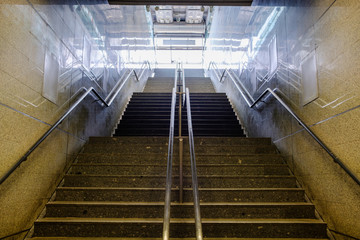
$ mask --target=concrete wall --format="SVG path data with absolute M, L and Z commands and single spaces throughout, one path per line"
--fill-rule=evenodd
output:
M 279 7 L 271 1 L 266 1 L 270 7 L 232 8 L 221 7 L 215 10 L 206 56 L 208 63 L 214 60 L 220 69 L 231 68 L 255 98 L 267 87 L 278 88 L 280 94 L 289 105 L 355 174 L 360 178 L 359 124 L 360 114 L 359 96 L 360 80 L 359 76 L 360 22 L 360 2 L 353 0 L 314 0 L 309 1 L 276 1 Z M 208 74 L 212 77 L 216 90 L 220 92 L 226 92 L 233 103 L 250 137 L 271 137 L 290 165 L 291 169 L 305 188 L 308 195 L 331 229 L 360 239 L 360 187 L 340 168 L 278 103 L 270 98 L 266 100 L 265 107 L 255 110 L 249 109 L 228 77 L 223 84 L 219 83 L 215 71 L 211 70 Z M 304 105 L 302 98 L 307 94 L 303 87 L 305 75 L 312 71 L 309 67 L 302 68 L 302 64 L 314 55 L 315 76 L 318 82 L 310 81 L 310 85 L 318 86 L 318 98 Z M 269 49 L 275 36 L 276 38 L 277 55 L 274 74 L 268 75 L 271 66 Z M 335 233 L 336 239 L 351 239 Z
M 135 39 L 142 39 L 141 45 L 149 44 L 149 49 L 152 49 L 144 8 L 140 6 L 109 7 L 105 5 L 79 6 L 77 1 L 67 1 L 66 5 L 51 5 L 46 1 L 30 0 L 0 1 L 0 154 L 0 175 L 2 176 L 69 107 L 75 101 L 71 97 L 82 87 L 93 87 L 105 98 L 112 88 L 130 68 L 140 66 L 144 60 L 150 60 L 151 54 L 144 54 L 148 49 L 140 49 L 142 54 L 132 54 L 138 49 L 130 44 Z M 133 91 L 141 91 L 150 72 L 146 71 L 139 83 L 132 76 L 111 107 L 104 108 L 90 96 L 61 124 L 0 187 L 0 238 L 31 227 L 61 179 L 64 172 L 87 140 L 89 136 L 110 136 L 124 107 Z M 7 239 L 23 239 L 23 233 Z M 114 15 L 107 18 L 100 14 L 101 12 L 105 15 Z M 136 15 L 137 19 L 132 18 Z

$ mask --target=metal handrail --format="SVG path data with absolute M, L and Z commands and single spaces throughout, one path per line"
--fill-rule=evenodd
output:
M 175 117 L 176 95 L 176 87 L 174 87 L 172 91 L 171 113 L 170 121 L 169 138 L 168 150 L 167 169 L 166 181 L 165 194 L 164 216 L 163 223 L 163 240 L 169 240 L 170 230 L 170 213 L 171 197 L 172 175 L 172 165 L 173 155 L 174 133 L 174 125 Z
M 178 64 L 176 61 L 176 66 L 174 78 L 174 87 L 176 90 L 177 86 L 178 76 L 178 72 L 179 66 L 178 68 Z
M 149 61 L 143 61 L 145 62 L 141 65 L 139 73 L 140 72 L 141 72 L 139 76 L 137 72 L 136 74 L 136 72 L 134 69 L 134 73 L 138 82 L 139 82 L 143 75 L 146 69 L 146 67 L 143 67 L 147 65 L 150 71 L 151 69 L 151 65 Z
M 72 111 L 84 100 L 86 96 L 92 93 L 99 99 L 102 104 L 108 107 L 112 104 L 114 100 L 125 84 L 130 77 L 135 71 L 133 68 L 123 81 L 120 80 L 113 88 L 104 100 L 99 93 L 92 87 L 88 88 L 83 87 L 78 90 L 76 94 L 78 94 L 82 91 L 86 91 L 78 99 L 68 110 L 68 111 L 64 114 L 57 120 L 55 124 L 53 124 L 49 130 L 45 132 L 25 154 L 12 166 L 8 172 L 3 175 L 0 180 L 0 185 L 20 166 L 22 162 L 26 161 L 28 157 L 47 137 L 62 123 L 65 118 L 69 116 Z
M 181 70 L 182 76 L 181 74 L 182 79 L 182 83 L 183 99 L 183 105 L 184 107 L 185 99 L 185 91 L 186 87 L 185 82 L 185 73 L 182 62 L 181 64 Z
M 191 109 L 190 102 L 189 90 L 190 89 L 186 88 L 186 105 L 187 109 L 188 131 L 189 142 L 190 156 L 191 165 L 192 181 L 193 195 L 194 205 L 195 219 L 196 235 L 196 239 L 198 240 L 202 240 L 203 238 L 202 227 L 200 209 L 200 204 L 198 190 L 198 183 L 196 166 L 196 162 L 194 145 L 194 141 L 192 123 Z
M 260 102 L 262 98 L 266 96 L 269 92 L 295 119 L 310 135 L 333 159 L 336 163 L 340 165 L 340 167 L 360 186 L 360 181 L 352 171 L 338 158 L 320 138 L 310 129 L 292 109 L 283 101 L 279 95 L 275 93 L 278 89 L 277 88 L 271 89 L 269 88 L 265 89 L 263 93 L 255 100 L 252 97 L 240 80 L 241 79 L 236 79 L 232 76 L 231 72 L 227 69 L 225 69 L 224 72 L 226 71 L 237 89 L 240 93 L 249 107 L 252 108 L 258 103 Z M 208 69 L 211 69 L 212 62 L 211 62 Z
M 181 63 L 180 62 L 178 70 L 177 68 L 178 76 L 181 77 L 181 88 L 180 86 L 178 87 L 179 91 L 178 94 L 179 94 L 178 115 L 178 130 L 179 150 L 179 203 L 183 203 L 183 157 L 184 153 L 183 148 L 184 143 L 182 133 L 182 109 L 185 104 L 185 77 L 184 73 L 183 64 Z

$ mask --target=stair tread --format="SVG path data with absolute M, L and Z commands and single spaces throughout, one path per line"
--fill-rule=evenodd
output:
M 199 188 L 199 191 L 304 191 L 304 189 L 302 188 L 225 188 L 227 189 L 221 188 Z M 159 190 L 164 190 L 165 192 L 165 188 L 149 188 L 129 187 L 59 187 L 56 189 L 79 190 L 101 190 L 99 189 L 106 190 L 154 190 L 158 191 Z M 183 188 L 183 190 L 192 190 L 192 188 Z M 173 191 L 178 190 L 178 188 L 172 188 Z
M 54 201 L 47 204 L 48 205 L 96 205 L 119 206 L 127 206 L 131 205 L 136 206 L 164 206 L 164 202 L 131 202 L 109 201 Z M 203 206 L 313 206 L 313 203 L 303 202 L 201 202 L 200 205 Z M 193 202 L 186 202 L 182 203 L 172 202 L 171 205 L 174 206 L 193 206 Z
M 98 223 L 96 222 L 105 223 L 163 223 L 163 218 L 90 218 L 68 217 L 47 217 L 36 220 L 36 223 L 56 222 L 79 223 Z M 263 219 L 240 219 L 242 218 L 234 219 L 224 219 L 220 218 L 216 219 L 212 219 L 202 218 L 202 223 L 205 224 L 209 223 L 226 224 L 236 223 L 241 224 L 241 223 L 246 224 L 256 223 L 259 224 L 286 223 L 295 223 L 308 224 L 325 224 L 322 220 L 316 219 L 269 219 L 271 218 Z M 193 224 L 195 219 L 183 218 L 173 218 L 169 221 L 172 223 L 186 223 Z
M 78 155 L 92 155 L 96 154 L 105 155 L 122 155 L 120 156 L 127 155 L 146 155 L 146 156 L 150 155 L 154 155 L 167 156 L 167 152 L 166 154 L 162 153 L 115 153 L 117 152 L 112 153 L 104 152 L 105 153 L 101 153 L 93 152 L 95 153 L 89 152 L 83 152 Z M 243 157 L 256 155 L 259 156 L 275 156 L 280 157 L 282 158 L 281 154 L 277 153 L 242 153 L 244 154 L 238 153 L 234 153 L 229 156 L 236 156 Z M 204 153 L 196 153 L 196 156 L 223 156 L 224 158 L 224 154 L 208 153 L 210 154 Z M 226 153 L 225 157 L 230 155 Z
M 239 164 L 241 163 L 235 164 L 198 164 L 197 162 L 196 166 L 199 167 L 269 167 L 276 166 L 283 167 L 287 167 L 287 165 L 285 164 Z M 164 164 L 133 164 L 113 163 L 74 163 L 76 164 L 72 164 L 72 166 L 141 166 L 148 167 L 152 166 L 165 167 L 168 165 Z M 183 164 L 184 167 L 189 167 L 192 165 L 188 164 Z M 178 164 L 174 164 L 171 166 L 175 167 L 179 166 Z
M 294 178 L 294 176 L 292 175 L 225 175 L 227 176 L 221 175 L 198 175 L 199 179 L 200 177 L 223 178 Z M 144 178 L 149 177 L 167 177 L 164 175 L 140 175 L 142 174 L 136 175 L 118 175 L 110 174 L 112 175 L 96 174 L 82 174 L 84 175 L 76 174 L 67 174 L 64 176 L 72 176 L 85 177 L 83 176 L 90 177 L 124 177 L 128 178 L 133 177 L 140 177 Z M 183 175 L 184 178 L 191 178 L 191 175 Z M 177 175 L 172 174 L 173 178 L 178 177 L 178 175 Z
M 148 139 L 147 137 L 143 137 L 125 136 L 121 136 L 117 137 L 89 137 L 89 139 L 114 139 L 112 138 L 121 139 L 121 138 L 128 139 L 136 139 L 141 138 Z M 232 140 L 237 139 L 244 139 L 244 138 L 234 137 L 210 137 L 212 136 L 204 138 L 200 137 L 194 137 L 194 139 L 195 141 L 203 139 L 228 139 Z M 248 140 L 255 139 L 264 139 L 271 140 L 271 138 L 269 138 L 263 137 L 265 138 L 259 137 L 252 137 L 250 138 L 245 138 L 246 139 L 250 139 Z M 168 137 L 156 137 L 157 139 L 161 138 L 166 139 L 168 139 Z
M 102 240 L 100 239 L 109 240 L 162 240 L 162 238 L 126 238 L 118 237 L 120 238 L 106 237 L 34 237 L 33 240 L 84 240 Z M 321 238 L 276 238 L 276 240 L 328 240 L 329 239 Z M 275 240 L 274 238 L 227 238 L 225 239 L 231 240 Z M 172 238 L 170 239 L 177 240 L 195 240 L 195 238 Z M 202 239 L 209 240 L 218 240 L 223 239 L 225 238 L 206 238 L 206 237 Z

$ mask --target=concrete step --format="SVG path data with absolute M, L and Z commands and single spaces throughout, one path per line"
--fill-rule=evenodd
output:
M 106 163 L 137 164 L 165 164 L 167 160 L 167 152 L 162 154 L 154 153 L 133 154 L 111 153 L 83 153 L 79 154 L 77 159 L 79 163 Z M 200 154 L 196 154 L 196 160 L 197 164 L 285 164 L 283 159 L 281 155 L 277 154 L 261 154 L 239 155 L 224 155 L 214 154 L 210 155 Z M 173 163 L 176 164 L 178 163 L 178 153 L 174 150 L 174 156 Z M 189 158 L 188 154 L 184 154 L 184 161 L 188 161 Z
M 231 106 L 230 104 L 225 102 L 223 103 L 211 103 L 195 102 L 191 102 L 191 110 L 196 110 L 194 109 L 200 108 L 202 108 L 198 110 L 206 109 L 206 111 L 218 110 L 219 109 L 233 111 Z M 145 109 L 155 109 L 155 111 L 157 107 L 163 109 L 171 109 L 171 102 L 153 103 L 147 102 L 146 104 L 144 103 L 138 103 L 130 102 L 127 106 L 126 111 L 130 109 L 136 109 L 140 110 Z M 186 107 L 182 109 L 185 111 Z
M 128 153 L 167 153 L 168 149 L 168 148 L 167 144 L 138 144 L 128 145 L 106 144 L 86 144 L 84 148 L 84 152 L 91 153 L 101 152 L 99 153 L 107 152 Z
M 76 202 L 64 202 L 57 201 L 46 204 L 46 213 L 45 217 L 69 217 L 92 218 L 162 218 L 164 214 L 164 202 Z M 201 203 L 201 218 L 225 218 L 230 219 L 237 218 L 248 219 L 264 218 L 311 219 L 315 219 L 315 213 L 314 206 L 309 203 L 264 203 L 260 202 L 256 203 L 231 203 L 218 202 L 214 203 Z M 172 203 L 171 208 L 171 218 L 192 218 L 194 215 L 194 207 L 193 203 Z
M 165 176 L 129 175 L 75 175 L 67 174 L 64 179 L 64 186 L 75 187 L 148 187 L 150 188 L 165 187 Z M 292 176 L 224 176 L 220 175 L 216 176 L 204 176 L 198 175 L 198 179 L 199 187 L 206 188 L 210 187 L 217 188 L 289 188 L 296 187 L 296 179 Z M 184 187 L 191 187 L 191 176 L 184 176 Z M 173 175 L 173 186 L 178 186 L 178 176 Z
M 254 145 L 230 145 L 232 146 L 224 145 L 214 145 L 210 147 L 199 145 L 196 148 L 196 154 L 222 154 L 226 155 L 237 154 L 273 154 L 278 153 L 277 148 L 273 145 L 258 145 L 252 144 Z
M 160 237 L 162 232 L 163 218 L 149 219 L 125 219 L 107 218 L 103 219 L 83 218 L 43 218 L 35 222 L 35 230 L 34 237 L 54 236 L 91 237 Z M 202 219 L 203 233 L 205 237 L 262 237 L 281 238 L 298 237 L 326 238 L 326 225 L 321 221 L 313 219 L 251 219 Z M 170 232 L 170 237 L 178 237 L 182 238 L 195 237 L 194 220 L 190 219 L 171 219 Z
M 191 105 L 191 111 L 192 115 L 200 114 L 205 115 L 235 115 L 233 111 L 230 107 L 220 107 L 213 109 L 215 108 L 210 107 L 210 106 L 205 108 L 201 106 L 195 106 Z M 150 114 L 161 113 L 166 114 L 164 113 L 170 114 L 171 107 L 165 107 L 167 106 L 157 108 L 156 106 L 152 107 L 139 107 L 133 106 L 135 107 L 131 107 L 127 108 L 124 114 L 125 115 L 137 112 L 145 114 L 145 113 Z M 186 116 L 186 109 L 182 109 L 182 113 L 185 113 Z M 178 112 L 178 108 L 176 108 L 176 112 Z
M 206 130 L 210 134 L 217 132 L 229 131 L 230 132 L 235 130 L 242 132 L 243 130 L 241 126 L 236 120 L 227 121 L 220 124 L 216 122 L 212 121 L 208 121 L 204 120 L 205 121 L 192 121 L 192 125 L 194 133 Z M 122 120 L 120 124 L 117 128 L 117 131 L 122 130 L 130 130 L 134 131 L 141 132 L 146 129 L 152 129 L 156 130 L 161 129 L 165 129 L 168 135 L 169 131 L 170 123 L 167 121 L 159 121 L 155 122 L 151 121 L 139 121 L 141 122 L 130 120 Z M 188 131 L 187 123 L 182 124 L 182 128 L 184 131 Z M 175 130 L 179 127 L 177 122 L 174 124 Z M 220 120 L 215 120 L 218 121 Z
M 194 137 L 195 148 L 199 145 L 213 146 L 216 145 L 249 145 L 253 144 L 266 145 L 272 145 L 270 138 L 256 138 L 222 137 Z M 168 137 L 156 137 L 152 138 L 146 137 L 89 137 L 89 143 L 92 144 L 98 143 L 107 144 L 138 144 L 142 143 L 147 144 L 157 143 L 166 144 L 168 143 Z M 184 142 L 187 142 L 187 138 L 184 138 Z
M 168 136 L 170 131 L 166 128 L 146 128 L 139 130 L 138 131 L 135 127 L 134 129 L 117 129 L 114 135 L 115 136 Z M 242 128 L 236 129 L 218 129 L 214 130 L 213 128 L 207 127 L 209 128 L 198 129 L 194 129 L 193 133 L 195 137 L 200 136 L 221 136 L 219 137 L 225 136 L 242 137 L 246 137 L 243 132 Z M 179 136 L 178 135 L 175 131 L 175 136 Z M 182 133 L 186 135 L 188 134 L 186 133 Z
M 144 175 L 166 175 L 166 165 L 139 165 L 133 164 L 129 165 L 119 164 L 73 164 L 69 173 L 72 174 L 80 174 L 87 175 L 85 174 L 115 175 L 135 175 L 140 173 Z M 225 164 L 197 164 L 197 173 L 200 175 L 248 175 L 289 175 L 290 173 L 287 165 L 281 164 L 277 165 L 257 164 L 247 165 L 241 164 L 243 165 L 235 164 L 237 165 Z M 183 171 L 184 175 L 191 175 L 190 164 L 183 164 Z M 179 165 L 173 165 L 173 173 L 179 173 Z
M 94 187 L 59 187 L 56 191 L 56 201 L 128 201 L 139 202 L 148 201 L 153 202 L 164 201 L 165 195 L 165 188 L 128 188 Z M 215 188 L 199 188 L 199 197 L 201 202 L 304 202 L 305 200 L 304 189 L 294 188 Z M 184 188 L 183 191 L 184 202 L 192 202 L 193 193 L 191 188 Z M 172 191 L 171 200 L 176 203 L 179 199 L 179 190 L 174 188 Z
M 164 127 L 165 128 L 154 128 L 142 129 L 141 131 L 132 129 L 117 129 L 115 132 L 114 136 L 168 136 L 169 134 L 169 129 Z
M 151 119 L 145 118 L 141 118 L 131 119 L 127 118 L 120 120 L 121 124 L 119 127 L 123 126 L 127 126 L 131 127 L 131 125 L 134 125 L 140 128 L 143 125 L 150 125 L 154 126 L 158 125 L 162 125 L 170 126 L 170 120 L 165 118 Z M 214 127 L 227 126 L 232 125 L 234 125 L 230 127 L 236 127 L 239 125 L 239 121 L 235 118 L 231 119 L 229 118 L 221 119 L 217 119 L 213 118 L 215 119 L 193 119 L 192 122 L 193 126 L 204 125 L 214 125 Z M 183 118 L 181 122 L 183 127 L 183 128 L 187 128 L 187 119 Z M 175 123 L 174 121 L 175 126 L 179 125 L 179 120 L 175 118 Z
M 116 144 L 123 145 L 142 144 L 160 144 L 167 145 L 169 138 L 167 137 L 90 137 L 88 143 L 93 144 L 101 143 L 104 144 Z
M 168 147 L 164 144 L 154 145 L 135 144 L 131 146 L 126 147 L 122 145 L 110 144 L 86 144 L 84 148 L 84 152 L 89 153 L 107 153 L 112 152 L 128 154 L 131 153 L 167 153 Z M 276 147 L 272 145 L 233 145 L 229 146 L 225 145 L 221 146 L 214 145 L 210 148 L 205 146 L 200 145 L 196 147 L 196 154 L 222 154 L 226 155 L 233 154 L 273 154 L 277 153 Z M 186 143 L 184 146 L 185 150 L 189 147 Z M 177 145 L 174 145 L 174 149 L 177 149 Z M 194 129 L 194 135 L 196 132 Z
M 125 119 L 120 121 L 120 125 L 117 128 L 117 130 L 132 130 L 141 131 L 148 128 L 151 129 L 166 129 L 167 127 L 167 132 L 169 132 L 170 122 L 165 119 L 156 121 L 144 119 L 140 119 L 136 120 L 129 119 L 127 120 Z M 243 131 L 241 126 L 236 119 L 223 121 L 215 119 L 210 121 L 204 120 L 196 120 L 192 121 L 192 126 L 195 131 L 199 131 L 205 129 L 209 130 L 210 135 L 216 128 L 216 131 L 223 130 L 234 130 L 234 129 L 238 130 Z M 188 127 L 187 122 L 184 121 L 182 125 L 182 129 L 188 131 Z M 174 125 L 176 130 L 178 127 L 178 121 Z
M 102 239 L 107 240 L 162 240 L 162 238 L 126 238 L 120 237 L 121 238 L 116 238 L 100 237 L 102 238 L 94 237 L 34 237 L 33 240 L 98 240 Z M 328 240 L 328 238 L 276 238 L 276 240 Z M 274 240 L 274 238 L 227 238 L 230 240 Z M 196 240 L 196 238 L 171 238 L 174 240 Z M 203 238 L 206 240 L 220 240 L 224 238 L 222 238 Z
M 162 112 L 158 114 L 154 114 L 150 112 L 129 112 L 122 116 L 122 119 L 166 119 L 170 121 L 170 112 Z M 221 114 L 211 115 L 211 113 L 207 115 L 206 114 L 206 119 L 209 120 L 217 119 L 230 120 L 237 119 L 235 115 L 232 113 Z M 193 120 L 202 119 L 205 117 L 204 112 L 200 115 L 192 114 L 192 118 Z M 175 116 L 175 120 L 179 121 L 178 120 L 178 114 L 176 111 Z M 183 119 L 186 119 L 186 114 L 187 113 L 183 112 Z

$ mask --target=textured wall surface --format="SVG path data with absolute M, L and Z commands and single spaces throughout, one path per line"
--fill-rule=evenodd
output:
M 285 156 L 293 171 L 322 216 L 328 224 L 329 228 L 355 237 L 360 238 L 360 188 L 291 117 L 274 99 L 268 98 L 263 106 L 256 110 L 248 108 L 230 77 L 226 77 L 224 84 L 218 81 L 223 69 L 230 68 L 246 87 L 254 98 L 260 95 L 267 87 L 278 88 L 278 92 L 291 107 L 352 171 L 360 178 L 360 155 L 359 146 L 360 124 L 360 99 L 359 95 L 360 79 L 358 75 L 360 63 L 359 57 L 360 31 L 360 2 L 355 0 L 311 0 L 307 1 L 258 1 L 262 6 L 254 6 L 250 8 L 237 8 L 223 7 L 215 9 L 205 57 L 207 64 L 213 60 L 220 70 L 215 72 L 212 67 L 209 73 L 218 92 L 226 92 L 236 108 L 237 112 L 249 135 L 253 137 L 270 137 Z M 304 104 L 303 99 L 309 92 L 304 90 L 307 75 L 311 72 L 311 68 L 316 70 L 309 82 L 315 89 L 318 85 L 318 95 L 314 101 Z M 315 59 L 313 66 L 304 64 L 310 58 Z M 275 56 L 270 46 L 276 46 Z M 342 239 L 341 235 L 335 234 L 338 239 Z M 275 45 L 270 44 L 276 38 Z
M 134 67 L 138 70 L 145 60 L 152 61 L 153 55 L 150 32 L 144 7 L 134 6 L 111 7 L 107 5 L 79 5 L 79 1 L 68 1 L 63 5 L 41 0 L 0 1 L 0 161 L 0 175 L 2 176 L 69 107 L 77 98 L 70 98 L 82 87 L 93 87 L 105 98 L 118 81 L 125 80 L 121 77 Z M 110 136 L 132 92 L 142 90 L 150 71 L 146 70 L 138 83 L 132 75 L 110 108 L 104 108 L 90 95 L 30 156 L 0 187 L 0 238 L 29 228 L 40 213 L 67 168 L 87 140 L 89 136 Z M 22 234 L 15 237 L 21 239 Z

